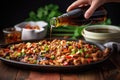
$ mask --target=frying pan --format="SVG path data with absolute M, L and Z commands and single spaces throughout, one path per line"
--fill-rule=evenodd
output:
M 108 59 L 112 53 L 110 52 L 106 57 L 101 60 L 88 64 L 76 65 L 61 66 L 49 65 L 32 64 L 20 62 L 12 60 L 4 59 L 6 58 L 0 57 L 0 59 L 1 61 L 9 66 L 11 66 L 15 68 L 25 69 L 32 70 L 40 71 L 47 72 L 75 72 L 84 71 L 89 69 L 93 69 L 94 67 L 101 66 L 101 64 L 105 62 L 107 59 L 108 61 Z M 29 42 L 27 41 L 32 42 L 36 42 L 41 40 L 27 40 L 25 41 L 21 41 L 7 44 L 1 45 L 0 44 L 0 48 L 5 48 L 10 45 L 12 44 L 16 44 L 22 42 Z M 84 41 L 87 43 L 95 45 L 103 51 L 105 48 L 106 47 L 101 44 L 96 43 L 92 42 Z M 50 39 L 45 39 L 48 40 Z

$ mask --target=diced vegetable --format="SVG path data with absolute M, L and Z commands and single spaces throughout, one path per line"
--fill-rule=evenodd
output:
M 109 52 L 109 49 L 104 49 L 106 50 L 102 51 L 96 46 L 95 48 L 93 44 L 86 43 L 80 40 L 81 41 L 71 41 L 55 39 L 51 41 L 43 40 L 36 42 L 30 42 L 14 44 L 8 46 L 8 47 L 1 49 L 0 50 L 0 56 L 1 56 L 6 59 L 18 61 L 31 64 L 49 65 L 58 65 L 63 66 L 74 65 L 89 64 L 93 62 L 98 61 L 105 58 Z

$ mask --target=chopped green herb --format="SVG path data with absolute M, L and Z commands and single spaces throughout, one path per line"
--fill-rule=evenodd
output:
M 86 58 L 90 57 L 90 55 L 88 54 L 86 54 L 85 57 Z
M 55 57 L 54 55 L 50 55 L 52 56 L 50 57 L 52 60 L 56 58 Z

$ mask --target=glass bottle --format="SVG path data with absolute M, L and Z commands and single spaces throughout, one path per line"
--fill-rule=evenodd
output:
M 57 17 L 53 17 L 50 21 L 51 26 L 53 27 L 66 26 L 66 25 L 73 26 L 78 26 L 88 24 L 93 24 L 105 21 L 106 19 L 107 11 L 102 7 L 100 7 L 97 9 L 96 10 L 93 14 L 89 19 L 85 19 L 84 16 L 85 11 L 90 7 L 88 6 L 84 6 L 86 7 L 80 7 L 68 12 L 61 15 Z

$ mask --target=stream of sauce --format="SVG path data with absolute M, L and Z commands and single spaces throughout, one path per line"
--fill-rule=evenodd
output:
M 52 30 L 54 26 L 52 24 L 50 27 L 50 42 L 52 39 Z

